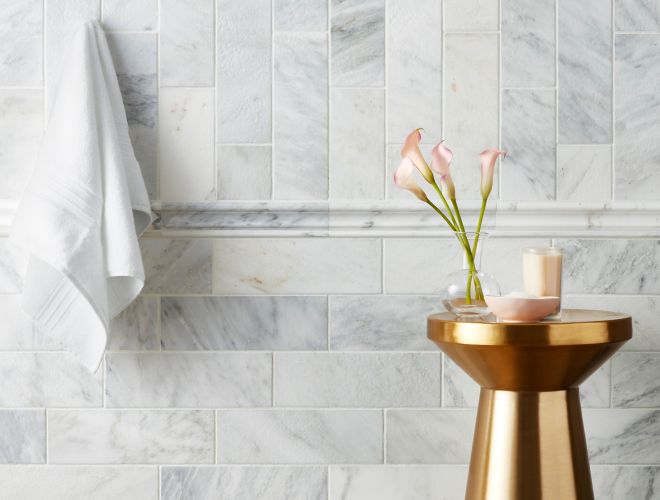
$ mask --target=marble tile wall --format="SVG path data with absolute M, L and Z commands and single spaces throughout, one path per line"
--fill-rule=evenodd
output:
M 403 137 L 413 126 L 425 127 L 427 144 L 444 137 L 456 153 L 457 185 L 462 197 L 477 197 L 478 162 L 469 156 L 496 144 L 511 150 L 494 189 L 501 200 L 570 201 L 656 200 L 660 186 L 658 141 L 660 6 L 656 0 L 500 0 L 20 0 L 11 0 L 0 16 L 0 200 L 17 200 L 29 176 L 71 32 L 82 18 L 100 17 L 108 32 L 136 151 L 153 201 L 187 203 L 220 200 L 374 200 L 405 197 L 389 182 Z M 0 237 L 0 483 L 12 498 L 166 500 L 228 498 L 239 500 L 457 500 L 463 498 L 478 387 L 425 338 L 425 316 L 442 308 L 439 296 L 444 277 L 461 263 L 453 242 L 443 238 L 226 236 L 182 231 L 177 234 L 149 234 L 141 240 L 147 282 L 140 298 L 112 322 L 107 353 L 99 373 L 89 374 L 46 332 L 37 331 L 19 307 L 25 257 Z M 520 248 L 555 243 L 567 251 L 566 304 L 575 307 L 621 310 L 635 317 L 635 337 L 581 388 L 597 499 L 653 499 L 660 488 L 660 242 L 649 238 L 539 238 L 491 237 L 483 264 L 508 291 L 521 287 Z

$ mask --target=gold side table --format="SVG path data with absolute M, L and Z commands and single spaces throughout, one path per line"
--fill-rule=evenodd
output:
M 632 337 L 632 322 L 630 316 L 604 311 L 578 310 L 563 310 L 561 320 L 532 323 L 500 323 L 488 318 L 477 321 L 460 320 L 450 313 L 436 314 L 428 317 L 428 337 L 481 386 L 466 494 L 466 500 L 594 500 L 579 397 L 578 386 Z

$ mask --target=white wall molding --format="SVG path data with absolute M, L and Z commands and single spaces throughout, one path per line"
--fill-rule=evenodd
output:
M 427 237 L 448 235 L 449 231 L 437 215 L 425 205 L 412 201 L 391 200 L 374 202 L 336 201 L 231 201 L 184 203 L 154 203 L 153 208 L 158 220 L 148 234 L 152 236 L 218 237 L 305 236 L 368 237 Z M 538 236 L 543 237 L 636 238 L 660 238 L 660 202 L 575 203 L 571 202 L 511 202 L 500 201 L 492 203 L 483 227 L 497 236 L 506 237 Z M 0 200 L 0 234 L 7 235 L 17 202 Z M 463 202 L 462 214 L 468 228 L 474 228 L 479 208 L 479 202 Z

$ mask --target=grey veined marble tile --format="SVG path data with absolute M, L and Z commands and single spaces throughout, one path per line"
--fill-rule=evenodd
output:
M 328 93 L 327 36 L 323 33 L 288 33 L 275 33 L 274 40 L 274 80 L 273 91 L 274 99 L 273 196 L 277 199 L 326 199 L 328 195 L 327 173 L 328 169 Z
M 558 171 L 557 200 L 584 201 L 606 201 L 612 198 L 612 145 L 563 145 L 559 144 L 557 154 Z
M 35 353 L 5 352 L 0 354 L 0 407 L 85 407 L 102 406 L 102 371 L 92 374 L 85 368 L 69 353 Z
M 0 410 L 0 463 L 10 464 L 45 463 L 46 459 L 46 441 L 45 432 L 46 426 L 44 410 Z
M 465 488 L 467 481 L 467 466 L 457 465 L 425 466 L 334 466 L 330 467 L 330 495 L 329 500 L 400 500 L 404 499 L 425 500 L 463 500 L 465 493 Z
M 439 463 L 460 464 L 469 462 L 476 415 L 474 410 L 387 410 L 386 415 L 386 463 L 408 464 L 415 463 L 435 464 Z
M 660 467 L 654 466 L 597 466 L 591 466 L 591 472 L 595 497 L 611 500 L 654 500 L 660 490 Z
M 266 406 L 271 404 L 271 382 L 272 362 L 271 353 L 111 353 L 106 356 L 106 405 L 114 407 L 209 407 Z
M 591 464 L 646 464 L 657 463 L 660 459 L 660 410 L 610 409 L 584 409 L 583 416 Z
M 440 402 L 440 353 L 276 353 L 274 363 L 274 402 L 276 406 L 317 407 L 379 407 L 438 406 Z
M 157 78 L 158 55 L 156 34 L 122 34 L 108 34 L 107 39 L 112 55 L 124 103 L 131 138 L 136 158 L 139 162 L 149 195 L 153 199 L 158 197 L 157 186 L 157 116 L 158 112 L 157 99 Z
M 274 24 L 275 30 L 284 31 L 327 31 L 328 27 L 328 0 L 274 0 Z
M 19 199 L 25 188 L 32 173 L 43 132 L 43 90 L 12 89 L 10 90 L 0 90 L 0 175 L 2 179 L 0 186 L 0 198 L 9 199 Z
M 612 362 L 613 369 L 612 376 L 613 385 L 612 390 L 613 405 L 617 407 L 660 407 L 660 382 L 659 378 L 660 372 L 660 353 L 635 353 L 628 352 L 616 354 Z
M 4 2 L 0 14 L 0 86 L 43 86 L 43 0 L 9 0 Z
M 159 302 L 159 297 L 141 295 L 123 311 L 111 321 L 107 350 L 160 350 L 160 338 L 158 330 Z
M 271 0 L 248 0 L 240 2 L 233 0 L 218 0 L 216 6 L 217 17 L 216 56 L 216 140 L 220 143 L 267 143 L 271 141 L 271 113 L 272 105 L 271 72 L 272 55 L 271 36 Z
M 102 10 L 103 24 L 104 28 L 110 31 L 155 31 L 158 27 L 158 0 L 104 0 L 102 3 Z
M 214 86 L 214 0 L 160 0 L 160 86 Z
M 194 293 L 211 293 L 211 267 L 213 242 L 205 239 L 196 239 L 192 240 L 178 239 L 142 238 L 140 242 L 146 277 L 144 292 L 149 293 L 173 293 L 177 294 Z
M 438 348 L 426 338 L 426 316 L 444 310 L 439 296 L 399 295 L 347 295 L 347 296 L 329 296 L 329 329 L 330 349 L 335 350 L 430 350 L 434 351 Z
M 229 410 L 217 412 L 217 463 L 238 464 L 314 464 L 337 463 L 381 463 L 383 458 L 383 418 L 381 410 Z
M 615 14 L 615 26 L 617 31 L 660 31 L 660 3 L 656 0 L 614 0 Z
M 612 139 L 612 0 L 586 0 L 577 2 L 572 0 L 558 0 L 559 4 L 558 23 L 559 88 L 558 95 L 559 143 L 599 143 L 611 143 Z
M 615 106 L 616 123 L 615 128 L 615 190 L 617 199 L 648 200 L 657 200 L 660 187 L 660 144 L 657 139 L 660 132 L 660 125 L 657 119 L 660 113 L 660 35 L 616 35 L 616 44 L 615 81 L 616 85 Z
M 498 30 L 499 10 L 499 2 L 490 0 L 444 0 L 444 12 L 445 18 L 444 27 L 446 31 L 458 30 L 477 31 L 482 31 L 486 30 L 491 31 Z
M 327 299 L 323 297 L 162 297 L 162 345 L 165 350 L 269 350 L 318 350 L 327 348 Z
M 623 351 L 660 351 L 660 328 L 657 321 L 660 316 L 660 297 L 656 296 L 626 295 L 582 295 L 580 296 L 566 296 L 563 300 L 566 307 L 607 310 L 629 314 L 633 320 L 633 338 L 621 347 Z
M 564 249 L 564 293 L 590 293 L 651 294 L 660 292 L 660 242 L 656 240 L 621 240 L 558 240 L 556 244 Z
M 442 101 L 442 32 L 438 27 L 442 25 L 442 3 L 435 0 L 398 0 L 387 3 L 387 14 L 389 26 L 387 32 L 387 112 L 388 142 L 393 143 L 401 142 L 414 128 L 423 127 L 431 140 L 441 140 Z
M 382 199 L 384 195 L 384 186 L 382 180 L 384 174 L 385 150 L 385 94 L 384 90 L 358 89 L 333 89 L 331 103 L 330 158 L 330 191 L 329 195 L 331 199 Z
M 333 86 L 384 86 L 385 50 L 385 0 L 331 0 L 331 80 Z
M 272 148 L 269 144 L 264 146 L 258 145 L 218 145 L 216 149 L 216 172 L 217 178 L 216 191 L 218 200 L 269 200 L 272 195 Z
M 556 0 L 539 0 L 532 2 L 524 0 L 502 0 L 501 10 L 502 16 L 502 85 L 506 87 L 553 87 L 555 83 L 555 68 L 556 64 L 555 41 L 555 4 Z
M 501 174 L 501 198 L 509 200 L 550 200 L 555 198 L 556 184 L 556 151 L 555 90 L 504 90 L 502 97 L 502 148 L 508 152 L 506 159 L 500 162 Z
M 212 463 L 214 455 L 214 424 L 212 411 L 184 410 L 105 410 L 93 411 L 54 410 L 48 413 L 48 451 L 49 463 L 67 464 L 156 463 Z
M 161 492 L 163 500 L 217 500 L 220 491 L 226 499 L 237 500 L 327 500 L 327 468 L 318 467 L 217 467 L 162 467 Z
M 0 480 L 4 494 L 15 500 L 29 500 L 33 499 L 52 500 L 89 499 L 100 500 L 158 500 L 158 468 L 133 466 L 126 467 L 116 466 L 107 467 L 93 466 L 50 466 L 45 467 L 41 466 L 30 466 L 20 467 L 8 466 L 0 467 Z

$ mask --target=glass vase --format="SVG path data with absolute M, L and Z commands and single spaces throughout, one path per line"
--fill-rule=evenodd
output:
M 455 233 L 462 256 L 462 267 L 446 275 L 446 284 L 443 295 L 443 303 L 447 310 L 462 318 L 479 318 L 488 314 L 489 310 L 485 301 L 485 296 L 499 296 L 501 292 L 499 285 L 494 277 L 481 269 L 481 259 L 488 237 L 488 233 L 462 232 Z

